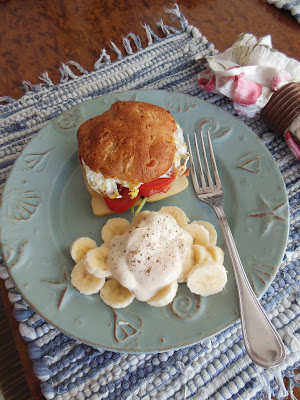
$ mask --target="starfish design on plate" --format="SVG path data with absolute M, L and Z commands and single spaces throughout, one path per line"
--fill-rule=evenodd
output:
M 273 205 L 260 196 L 261 201 L 262 205 L 262 211 L 251 214 L 247 215 L 252 218 L 256 218 L 265 219 L 265 223 L 264 228 L 262 234 L 266 233 L 271 224 L 275 221 L 283 221 L 287 222 L 287 219 L 281 215 L 286 204 L 284 201 L 278 204 Z
M 6 261 L 7 266 L 10 270 L 16 266 L 19 265 L 24 267 L 25 268 L 28 264 L 28 262 L 25 262 L 29 259 L 28 246 L 29 242 L 27 241 L 23 241 L 13 246 L 10 244 L 2 243 L 3 253 L 3 255 Z
M 67 292 L 69 287 L 70 287 L 70 280 L 67 271 L 66 267 L 64 267 L 63 272 L 63 276 L 61 280 L 54 281 L 46 280 L 41 280 L 41 282 L 47 285 L 51 289 L 56 291 L 60 291 L 57 307 L 58 312 L 61 308 Z

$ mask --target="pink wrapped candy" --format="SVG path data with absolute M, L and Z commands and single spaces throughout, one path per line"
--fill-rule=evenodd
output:
M 252 34 L 241 34 L 232 47 L 217 55 L 206 57 L 208 70 L 198 74 L 198 79 L 199 86 L 209 92 L 219 93 L 233 100 L 234 108 L 240 113 L 249 117 L 260 115 L 265 119 L 272 129 L 284 136 L 286 141 L 298 160 L 300 160 L 300 83 L 300 62 L 285 55 L 273 49 L 270 34 L 258 40 Z

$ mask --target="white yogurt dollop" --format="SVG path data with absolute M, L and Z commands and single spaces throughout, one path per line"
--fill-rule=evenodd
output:
M 165 213 L 158 213 L 152 212 L 136 227 L 127 233 L 113 238 L 110 243 L 110 251 L 108 257 L 108 266 L 113 275 L 122 285 L 130 290 L 139 301 L 148 301 L 161 289 L 180 277 L 187 252 L 187 238 L 186 233 L 183 229 L 179 227 L 175 219 L 171 216 Z

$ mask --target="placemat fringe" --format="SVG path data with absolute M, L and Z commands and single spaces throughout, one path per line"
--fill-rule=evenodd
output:
M 167 38 L 175 33 L 183 31 L 188 28 L 188 23 L 186 19 L 179 9 L 178 5 L 174 4 L 174 9 L 165 9 L 165 12 L 173 16 L 172 21 L 179 21 L 181 27 L 181 31 L 172 26 L 164 24 L 162 20 L 158 21 L 156 24 L 161 30 L 165 37 L 161 38 L 153 32 L 149 25 L 145 24 L 143 25 L 148 41 L 148 46 Z M 75 79 L 79 77 L 71 69 L 69 65 L 76 67 L 79 72 L 83 75 L 90 73 L 82 67 L 78 62 L 74 61 L 68 61 L 70 62 L 64 63 L 59 67 L 60 77 L 59 83 L 64 83 L 71 79 Z M 22 87 L 26 95 L 29 91 L 37 92 L 43 89 L 43 88 L 53 86 L 54 84 L 46 71 L 37 78 L 44 83 L 34 84 L 28 81 L 22 81 Z M 122 39 L 124 49 L 127 55 L 131 55 L 142 50 L 142 46 L 140 37 L 134 33 L 130 33 Z M 111 58 L 106 49 L 105 48 L 101 50 L 100 55 L 94 66 L 94 70 L 97 71 L 103 66 L 111 63 Z M 121 50 L 111 40 L 110 44 L 111 44 L 110 48 L 117 54 L 119 61 L 124 57 Z M 8 96 L 0 96 L 0 102 L 5 103 L 11 103 L 16 100 Z M 134 52 L 130 41 L 132 40 L 136 48 Z

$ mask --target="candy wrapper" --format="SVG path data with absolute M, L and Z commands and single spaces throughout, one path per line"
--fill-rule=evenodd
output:
M 208 70 L 199 73 L 198 80 L 200 87 L 209 92 L 219 93 L 233 100 L 233 105 L 237 112 L 249 117 L 260 115 L 278 133 L 283 134 L 287 144 L 298 160 L 300 160 L 300 62 L 285 55 L 273 49 L 270 35 L 258 39 L 251 34 L 241 34 L 233 46 L 222 53 L 201 59 L 196 56 L 196 60 L 207 63 Z

